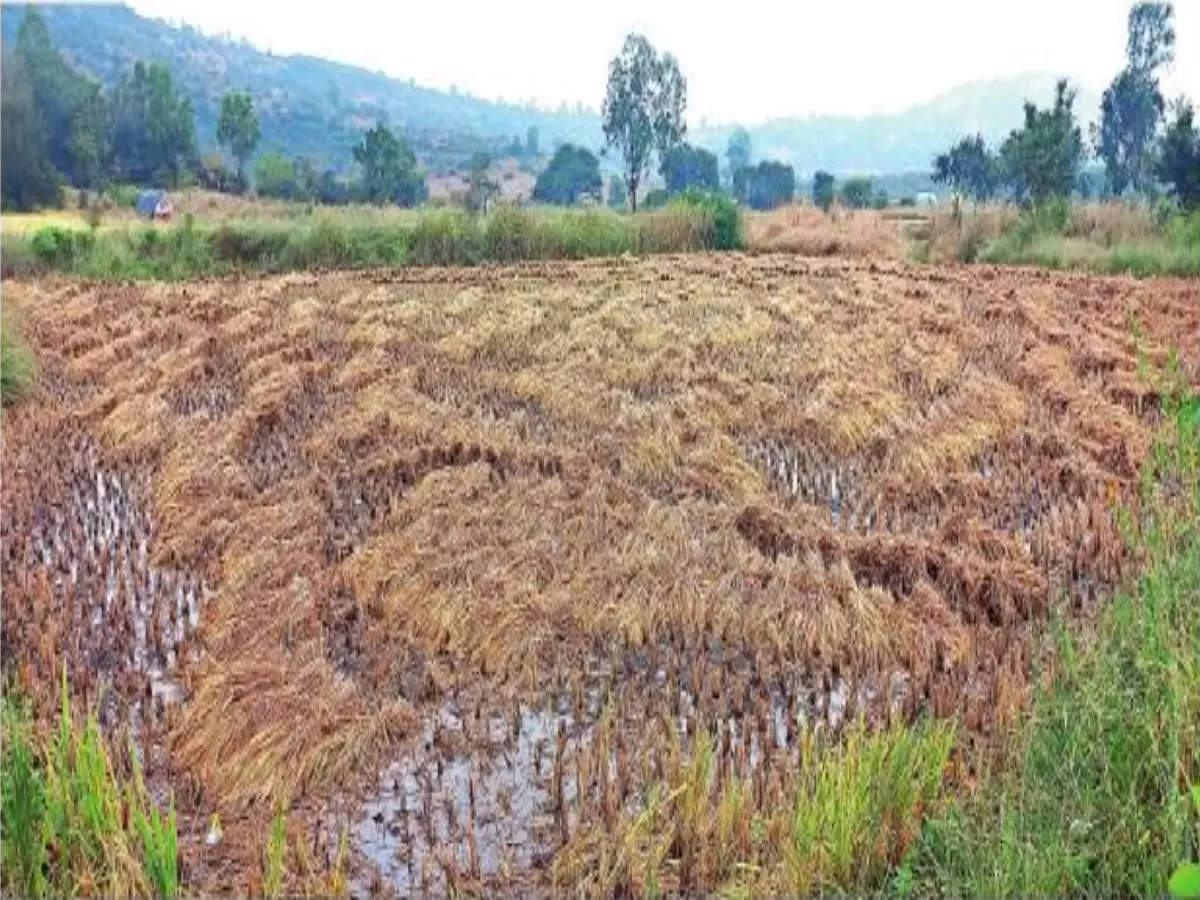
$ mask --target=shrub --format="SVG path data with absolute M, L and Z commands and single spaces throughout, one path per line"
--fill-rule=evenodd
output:
M 244 223 L 228 223 L 219 227 L 214 233 L 212 242 L 214 259 L 238 264 L 251 264 L 271 270 L 289 242 L 289 232 L 281 227 Z
M 56 226 L 47 226 L 38 230 L 34 235 L 31 242 L 32 251 L 39 261 L 50 267 L 68 269 L 72 267 L 90 251 L 94 245 L 95 237 L 92 232 Z
M 140 189 L 135 185 L 129 184 L 111 184 L 104 189 L 104 193 L 112 202 L 114 206 L 121 208 L 135 208 Z
M 706 216 L 709 234 L 704 242 L 704 249 L 723 250 L 741 249 L 744 244 L 741 214 L 733 199 L 723 194 L 693 190 L 688 190 L 679 196 L 678 202 L 686 207 L 693 208 Z

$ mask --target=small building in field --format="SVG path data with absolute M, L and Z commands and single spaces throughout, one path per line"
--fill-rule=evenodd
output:
M 173 211 L 170 199 L 165 191 L 159 190 L 147 190 L 141 192 L 138 196 L 135 206 L 138 215 L 149 220 L 170 220 Z

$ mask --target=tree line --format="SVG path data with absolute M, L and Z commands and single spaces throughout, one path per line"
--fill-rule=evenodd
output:
M 114 181 L 175 184 L 195 165 L 197 159 L 193 111 L 189 100 L 177 93 L 169 71 L 162 65 L 137 63 L 108 93 L 67 65 L 54 46 L 44 21 L 34 8 L 28 8 L 13 49 L 3 55 L 2 92 L 2 203 L 7 208 L 26 208 L 57 203 L 61 185 L 66 181 L 83 188 L 97 188 Z
M 229 169 L 220 154 L 198 154 L 192 102 L 178 91 L 167 66 L 140 61 L 108 92 L 69 66 L 55 47 L 43 18 L 32 5 L 26 10 L 14 47 L 3 54 L 0 78 L 0 105 L 3 166 L 0 170 L 0 202 L 7 210 L 59 205 L 64 184 L 97 191 L 115 184 L 129 183 L 159 187 L 179 187 L 198 183 L 220 191 L 243 192 L 251 184 L 247 166 L 261 138 L 258 119 L 249 92 L 230 92 L 223 97 L 215 138 L 236 160 L 236 170 Z M 424 178 L 418 171 L 415 155 L 407 142 L 380 123 L 366 133 L 353 153 L 360 170 L 359 178 L 347 181 L 330 168 L 320 173 L 312 159 L 267 153 L 258 158 L 254 173 L 258 192 L 273 197 L 339 203 L 358 201 L 414 205 L 427 197 Z M 527 135 L 526 147 L 537 148 L 536 128 Z
M 138 63 L 108 92 L 68 66 L 54 46 L 43 18 L 30 6 L 19 30 L 15 48 L 3 58 L 3 206 L 24 209 L 56 203 L 62 183 L 95 190 L 115 181 L 169 187 L 198 183 L 220 191 L 245 192 L 251 181 L 247 165 L 260 141 L 259 124 L 249 92 L 232 92 L 223 96 L 215 138 L 237 163 L 231 170 L 220 153 L 198 156 L 191 101 L 178 93 L 165 65 Z M 532 199 L 546 203 L 607 202 L 614 206 L 656 206 L 684 192 L 727 193 L 744 206 L 770 209 L 794 199 L 797 178 L 791 165 L 767 158 L 753 162 L 750 134 L 740 127 L 730 136 L 725 152 L 729 175 L 723 180 L 715 153 L 686 142 L 687 82 L 671 53 L 659 54 L 645 37 L 631 33 L 610 64 L 602 117 L 605 146 L 599 153 L 618 152 L 623 174 L 603 182 L 598 155 L 579 145 L 561 144 L 536 180 Z M 1168 121 L 1157 73 L 1174 58 L 1173 6 L 1167 2 L 1139 2 L 1129 11 L 1127 63 L 1104 94 L 1100 122 L 1090 128 L 1090 144 L 1105 167 L 1104 192 L 1114 197 L 1130 193 L 1154 194 L 1162 185 L 1185 208 L 1200 204 L 1200 144 L 1191 103 L 1181 97 L 1172 106 L 1173 120 Z M 1051 107 L 1024 106 L 1024 122 L 993 152 L 980 134 L 964 138 L 933 160 L 933 179 L 960 195 L 982 200 L 1001 195 L 1032 203 L 1091 189 L 1080 171 L 1089 147 L 1074 114 L 1075 93 L 1061 80 Z M 348 179 L 306 157 L 271 151 L 257 157 L 252 179 L 259 194 L 291 200 L 417 204 L 427 198 L 426 184 L 410 144 L 379 121 L 353 150 L 358 176 Z M 812 184 L 813 204 L 827 210 L 837 197 L 848 208 L 885 207 L 890 199 L 867 178 L 849 178 L 838 188 L 830 172 L 817 171 Z M 484 211 L 500 189 L 487 175 L 490 156 L 475 153 L 469 164 L 467 207 Z M 532 127 L 523 139 L 514 134 L 509 152 L 525 159 L 538 154 L 538 133 Z M 644 191 L 655 163 L 664 187 Z
M 1155 198 L 1163 189 L 1182 209 L 1200 207 L 1200 135 L 1194 123 L 1194 107 L 1184 96 L 1171 103 L 1170 117 L 1159 86 L 1158 73 L 1174 59 L 1175 38 L 1171 2 L 1138 2 L 1128 12 L 1126 64 L 1102 95 L 1100 121 L 1089 128 L 1090 145 L 1104 169 L 1102 193 L 1110 197 L 1137 195 Z M 1012 131 L 994 152 L 980 134 L 964 138 L 933 160 L 933 180 L 949 187 L 957 196 L 982 201 L 1003 195 L 1020 202 L 1036 204 L 1077 193 L 1086 196 L 1093 192 L 1082 170 L 1089 148 L 1074 112 L 1075 93 L 1063 79 L 1057 83 L 1053 104 L 1043 109 L 1027 101 L 1022 126 Z

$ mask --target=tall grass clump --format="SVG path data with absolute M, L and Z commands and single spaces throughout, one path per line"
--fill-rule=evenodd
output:
M 32 353 L 20 334 L 13 315 L 6 313 L 0 320 L 0 404 L 7 405 L 15 400 L 30 387 L 36 375 L 36 368 Z
M 904 892 L 953 896 L 1163 896 L 1172 872 L 1185 861 L 1200 859 L 1200 822 L 1188 796 L 1200 778 L 1200 396 L 1190 395 L 1175 378 L 1163 395 L 1167 421 L 1145 470 L 1140 504 L 1119 517 L 1144 564 L 1141 577 L 1107 605 L 1093 633 L 1078 637 L 1062 630 L 1056 635 L 1054 661 L 1017 740 L 1014 758 L 970 799 L 945 816 L 928 822 L 904 869 Z
M 1190 276 L 1200 274 L 1200 213 L 1168 215 L 1163 222 L 1156 222 L 1149 210 L 1120 203 L 1072 205 L 1063 200 L 1052 200 L 1022 212 L 1016 220 L 987 242 L 979 256 L 982 262 L 1032 264 L 1055 268 L 1072 268 L 1110 274 L 1129 274 L 1141 277 L 1160 275 Z
M 554 881 L 585 896 L 682 894 L 686 895 L 793 896 L 843 892 L 860 893 L 877 889 L 919 833 L 922 817 L 938 803 L 955 731 L 950 724 L 926 722 L 872 731 L 859 722 L 834 741 L 816 732 L 801 737 L 800 762 L 793 779 L 780 792 L 748 775 L 745 779 L 719 765 L 713 741 L 702 731 L 686 751 L 677 737 L 668 741 L 667 778 L 649 789 L 639 810 L 613 823 L 592 826 L 577 832 L 555 858 Z
M 8 896 L 58 896 L 82 894 L 116 896 L 151 893 L 170 898 L 178 894 L 177 840 L 174 809 L 163 815 L 155 807 L 142 782 L 136 756 L 132 760 L 134 779 L 123 787 L 110 762 L 107 746 L 93 715 L 80 727 L 72 717 L 64 672 L 61 707 L 57 729 L 51 735 L 39 736 L 26 707 L 9 693 L 3 699 L 3 768 L 0 772 L 0 827 L 3 867 L 0 879 Z
M 314 215 L 251 219 L 226 219 L 216 223 L 198 224 L 189 212 L 180 223 L 168 226 L 139 224 L 118 228 L 85 230 L 51 224 L 31 233 L 4 234 L 3 254 L 8 275 L 33 275 L 54 271 L 101 279 L 150 278 L 171 280 L 233 272 L 274 272 L 318 268 L 357 268 L 404 265 L 474 265 L 486 262 L 587 258 L 625 254 L 737 249 L 743 245 L 740 213 L 732 200 L 718 195 L 688 193 L 661 209 L 630 216 L 603 208 L 523 208 L 500 204 L 489 214 L 478 217 L 456 209 L 431 209 L 394 215 L 325 211 Z
M 286 878 L 287 826 L 287 803 L 282 801 L 277 804 L 276 814 L 273 819 L 263 857 L 263 887 L 264 895 L 269 898 L 277 898 L 283 896 Z

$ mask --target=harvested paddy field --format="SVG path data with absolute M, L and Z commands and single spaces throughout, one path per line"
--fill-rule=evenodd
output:
M 1099 278 L 1040 271 L 732 254 L 137 285 L 5 281 L 42 374 L 35 394 L 4 414 L 3 643 L 5 667 L 49 708 L 61 667 L 110 730 L 128 727 L 147 760 L 151 787 L 175 794 L 186 879 L 203 890 L 257 889 L 265 829 L 281 797 L 292 801 L 293 887 L 336 855 L 339 832 L 348 833 L 353 883 L 406 895 L 453 886 L 490 893 L 573 887 L 599 894 L 634 885 L 630 858 L 660 852 L 629 825 L 655 804 L 653 785 L 704 784 L 698 803 L 720 804 L 722 843 L 769 875 L 772 863 L 750 823 L 860 717 L 872 728 L 930 715 L 959 721 L 958 747 L 984 741 L 1011 722 L 1027 697 L 1033 635 L 1055 609 L 1086 618 L 1133 567 L 1112 514 L 1117 500 L 1136 505 L 1135 483 L 1160 411 L 1151 371 L 1175 348 L 1190 383 L 1200 380 L 1196 282 Z M 693 854 L 705 841 L 677 833 L 663 844 L 669 890 L 708 890 L 731 860 Z M 204 840 L 213 813 L 224 823 L 223 841 Z M 911 835 L 883 834 L 891 856 Z

